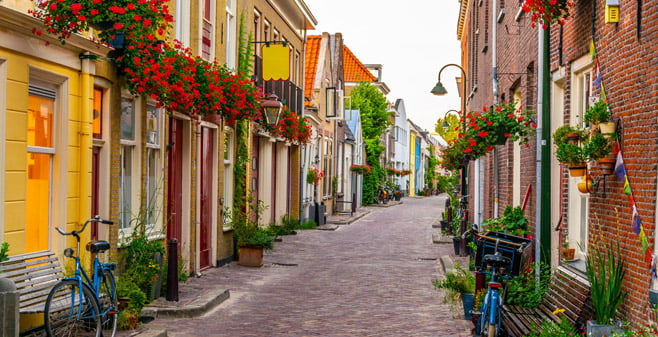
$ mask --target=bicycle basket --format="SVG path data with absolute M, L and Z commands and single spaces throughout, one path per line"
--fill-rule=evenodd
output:
M 504 274 L 510 276 L 518 276 L 520 271 L 525 270 L 529 264 L 532 253 L 532 240 L 500 232 L 494 232 L 490 231 L 483 235 L 493 239 L 501 239 L 498 242 L 498 252 L 503 256 L 509 258 L 511 262 L 505 269 Z M 496 253 L 496 241 L 483 238 L 479 238 L 477 242 L 477 248 L 475 264 L 478 268 L 486 269 L 486 264 L 484 260 L 485 255 Z M 517 243 L 521 245 L 520 247 L 507 242 Z

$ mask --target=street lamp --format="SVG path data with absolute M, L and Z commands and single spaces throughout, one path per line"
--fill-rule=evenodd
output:
M 466 111 L 466 74 L 464 69 L 460 66 L 456 64 L 447 64 L 442 67 L 439 72 L 438 76 L 438 80 L 436 84 L 431 91 L 432 94 L 439 96 L 446 95 L 447 91 L 441 82 L 441 74 L 444 69 L 450 66 L 456 67 L 461 71 L 462 75 L 461 82 L 462 86 L 461 97 L 462 101 L 461 106 L 461 111 L 464 112 Z M 462 167 L 461 182 L 461 195 L 463 196 L 467 195 L 468 191 L 468 187 L 466 185 L 468 177 L 467 176 L 468 171 L 467 166 Z M 465 224 L 462 224 L 462 232 L 466 231 L 465 230 Z M 463 132 L 464 124 L 462 121 L 461 125 Z M 462 115 L 462 120 L 465 118 Z
M 277 123 L 283 107 L 283 104 L 279 101 L 277 96 L 272 93 L 267 97 L 269 98 L 262 103 L 262 113 L 264 118 L 267 125 L 272 126 L 276 125 Z
M 447 117 L 450 113 L 451 112 L 455 112 L 458 117 L 460 113 L 461 112 L 454 109 L 450 109 L 452 110 L 448 110 L 445 114 L 441 126 L 445 132 L 448 132 L 448 128 L 450 127 L 449 123 L 447 121 Z

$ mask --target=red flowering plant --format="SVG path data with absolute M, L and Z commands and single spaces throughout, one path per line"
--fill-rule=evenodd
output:
M 298 115 L 294 112 L 285 107 L 284 107 L 276 126 L 272 127 L 266 127 L 273 135 L 281 137 L 291 142 L 300 144 L 302 143 L 306 143 L 310 140 L 311 134 L 311 127 L 308 123 L 305 118 Z
M 524 0 L 522 6 L 522 10 L 531 14 L 532 27 L 535 27 L 536 23 L 541 24 L 542 28 L 546 29 L 550 24 L 554 23 L 563 24 L 564 20 L 569 17 L 569 9 L 574 5 L 572 0 Z
M 536 124 L 532 118 L 534 112 L 516 108 L 515 103 L 511 102 L 488 107 L 484 107 L 482 112 L 468 112 L 461 120 L 461 131 L 456 138 L 452 140 L 442 154 L 444 167 L 448 169 L 455 169 L 469 160 L 478 158 L 493 150 L 496 145 L 504 145 L 509 138 L 522 144 L 527 144 L 530 137 L 536 134 Z
M 29 12 L 35 17 L 42 19 L 48 32 L 56 35 L 62 43 L 72 34 L 87 31 L 90 27 L 96 29 L 101 42 L 107 43 L 113 39 L 117 33 L 121 32 L 139 35 L 150 34 L 163 34 L 173 20 L 167 5 L 168 0 L 138 0 L 134 1 L 124 0 L 47 0 L 42 2 L 36 2 L 35 10 Z
M 306 177 L 306 181 L 307 183 L 317 185 L 320 179 L 324 177 L 324 172 L 320 171 L 316 168 L 310 168 L 308 172 Z
M 411 174 L 411 170 L 407 170 L 405 169 L 400 171 L 401 176 L 406 176 Z
M 358 174 L 364 174 L 369 173 L 372 171 L 371 166 L 367 164 L 361 165 L 356 164 L 352 164 L 350 167 L 350 171 L 354 172 Z
M 157 40 L 150 33 L 142 37 L 135 38 L 125 50 L 123 55 L 117 58 L 117 67 L 125 74 L 127 87 L 133 94 L 148 95 L 158 101 L 159 105 L 171 111 L 180 111 L 192 116 L 218 114 L 228 120 L 244 119 L 254 121 L 260 119 L 260 102 L 263 96 L 252 81 L 243 79 L 240 75 L 232 74 L 226 67 L 215 62 L 208 62 L 197 56 L 194 56 L 189 48 L 184 48 L 177 40 L 173 46 Z

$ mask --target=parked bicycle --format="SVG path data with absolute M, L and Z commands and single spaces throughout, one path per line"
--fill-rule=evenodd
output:
M 116 263 L 101 263 L 96 255 L 106 251 L 111 247 L 107 241 L 91 241 L 86 246 L 87 250 L 91 252 L 93 259 L 93 268 L 91 280 L 80 263 L 80 235 L 90 222 L 112 225 L 112 221 L 101 219 L 98 215 L 85 222 L 80 230 L 70 232 L 66 232 L 59 228 L 55 228 L 61 235 L 74 236 L 77 242 L 77 251 L 67 247 L 63 252 L 66 257 L 74 259 L 75 263 L 75 271 L 74 276 L 65 278 L 54 286 L 48 296 L 45 304 L 44 321 L 47 334 L 52 337 L 67 336 L 79 336 L 112 337 L 116 334 L 118 310 L 114 272 L 116 268 Z
M 503 285 L 502 281 L 517 275 L 526 254 L 530 252 L 525 250 L 530 248 L 531 240 L 502 233 L 490 232 L 484 235 L 477 232 L 477 227 L 475 224 L 471 231 L 473 236 L 477 238 L 478 242 L 478 249 L 476 253 L 476 263 L 480 261 L 479 270 L 490 277 L 488 284 L 486 293 L 481 307 L 479 312 L 473 312 L 480 315 L 475 328 L 475 336 L 479 336 L 496 337 L 501 335 L 501 309 L 503 305 L 503 297 L 500 292 Z

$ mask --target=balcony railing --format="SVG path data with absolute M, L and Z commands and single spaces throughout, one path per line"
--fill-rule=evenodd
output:
M 257 86 L 266 94 L 273 93 L 278 96 L 279 100 L 291 111 L 300 114 L 303 107 L 303 90 L 295 85 L 294 83 L 289 80 L 277 80 L 263 81 L 262 76 L 262 58 L 258 56 L 255 56 L 254 71 L 254 79 Z

